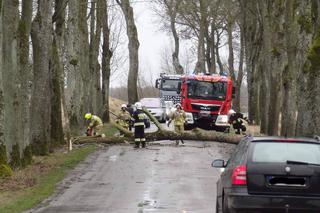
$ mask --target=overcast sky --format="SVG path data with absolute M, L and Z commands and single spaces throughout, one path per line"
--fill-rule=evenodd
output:
M 168 50 L 169 57 L 171 57 L 173 45 L 173 43 L 171 35 L 167 33 L 160 30 L 161 24 L 154 11 L 152 10 L 151 3 L 147 1 L 138 1 L 132 4 L 134 11 L 135 16 L 135 20 L 138 32 L 138 38 L 140 43 L 139 54 L 139 76 L 143 76 L 145 80 L 149 82 L 153 81 L 158 78 L 161 71 L 161 64 L 163 56 L 162 56 L 165 49 L 169 49 Z M 180 40 L 180 61 L 182 65 L 188 63 L 184 62 L 187 60 L 192 62 L 189 67 L 185 67 L 185 72 L 191 73 L 194 66 L 194 61 L 195 54 L 192 55 L 192 41 Z M 125 86 L 127 82 L 127 74 L 122 74 L 128 72 L 128 59 L 119 71 L 120 73 L 114 75 L 111 79 L 111 87 Z M 127 47 L 127 35 L 124 36 L 125 41 L 122 48 L 124 51 L 128 52 Z M 223 49 L 221 52 L 222 58 L 227 53 Z M 125 29 L 123 32 L 126 33 Z

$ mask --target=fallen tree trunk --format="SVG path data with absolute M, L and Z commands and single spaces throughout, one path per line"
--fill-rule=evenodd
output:
M 144 109 L 145 114 L 149 117 L 152 122 L 157 126 L 158 130 L 155 132 L 145 133 L 146 139 L 148 141 L 171 140 L 177 140 L 181 139 L 186 140 L 205 141 L 209 141 L 225 143 L 236 144 L 239 142 L 242 137 L 241 135 L 238 135 L 213 131 L 202 130 L 197 128 L 191 131 L 185 131 L 181 134 L 177 134 L 175 131 L 166 130 L 148 110 Z M 119 143 L 129 143 L 134 141 L 134 134 L 130 131 L 117 124 L 116 122 L 111 121 L 111 124 L 117 128 L 120 131 L 124 133 L 124 137 L 114 136 L 109 137 L 93 136 L 88 137 L 84 136 L 73 139 L 73 143 L 81 144 L 93 142 L 98 143 L 116 144 Z

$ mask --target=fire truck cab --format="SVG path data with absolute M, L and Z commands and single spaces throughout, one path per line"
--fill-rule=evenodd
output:
M 232 99 L 234 95 L 234 91 L 232 81 L 230 77 L 223 76 L 217 75 L 186 75 L 181 77 L 181 83 L 179 84 L 180 92 L 181 103 L 183 108 L 186 113 L 187 117 L 185 125 L 186 130 L 198 127 L 205 129 L 213 129 L 219 131 L 223 131 L 228 130 L 230 126 L 228 121 L 228 117 L 227 112 L 231 109 L 232 105 Z

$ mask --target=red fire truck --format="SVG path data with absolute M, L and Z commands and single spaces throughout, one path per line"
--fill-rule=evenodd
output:
M 217 75 L 186 75 L 181 77 L 181 82 L 179 86 L 181 101 L 182 106 L 185 111 L 187 115 L 185 126 L 186 130 L 198 127 L 205 129 L 212 129 L 220 131 L 226 131 L 229 127 L 227 112 L 231 109 L 232 105 L 232 99 L 234 95 L 234 90 L 232 81 L 230 77 L 223 76 Z

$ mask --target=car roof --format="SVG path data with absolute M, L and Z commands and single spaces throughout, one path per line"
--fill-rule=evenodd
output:
M 252 137 L 250 141 L 253 142 L 297 142 L 312 143 L 316 143 L 320 144 L 320 139 L 319 137 L 311 138 L 302 137 L 290 138 L 285 137 L 271 136 L 254 136 L 256 137 Z

